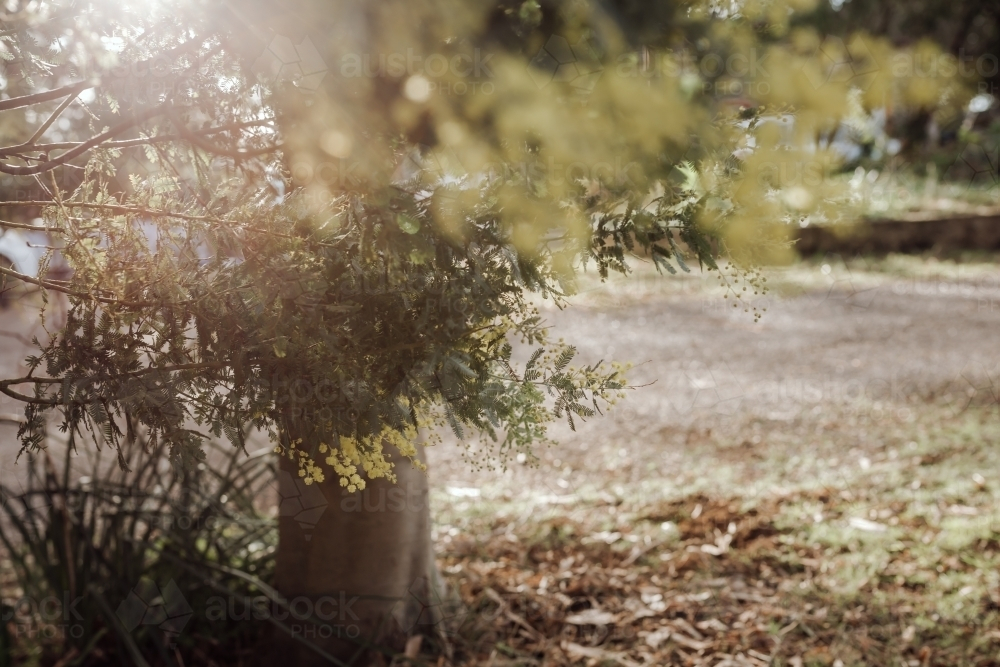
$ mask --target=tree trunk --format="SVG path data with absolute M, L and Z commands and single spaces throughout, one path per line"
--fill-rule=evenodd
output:
M 340 486 L 338 476 L 328 469 L 326 482 L 307 486 L 300 480 L 295 463 L 282 457 L 279 475 L 279 539 L 275 587 L 289 602 L 287 633 L 277 638 L 271 664 L 294 665 L 331 664 L 296 638 L 310 641 L 346 665 L 369 665 L 378 648 L 401 652 L 408 638 L 432 632 L 441 610 L 442 592 L 431 550 L 428 475 L 397 455 L 394 461 L 397 483 L 369 479 L 365 490 L 351 494 Z M 331 195 L 356 185 L 346 161 L 321 150 L 322 138 L 332 132 L 348 133 L 356 144 L 349 164 L 358 163 L 361 176 L 391 168 L 392 152 L 359 145 L 365 133 L 392 135 L 387 119 L 393 108 L 392 100 L 379 95 L 399 95 L 399 83 L 379 78 L 346 78 L 340 75 L 344 54 L 369 54 L 376 47 L 371 38 L 374 2 L 329 3 L 324 0 L 258 1 L 220 5 L 221 21 L 234 36 L 228 46 L 242 53 L 250 74 L 265 77 L 282 91 L 274 100 L 284 147 L 283 153 L 293 186 Z M 302 77 L 295 86 L 286 85 L 290 74 Z M 418 444 L 418 456 L 424 461 L 423 448 Z M 389 94 L 381 89 L 391 82 Z
M 352 494 L 340 487 L 336 475 L 328 475 L 325 483 L 306 486 L 300 481 L 295 464 L 283 457 L 280 473 L 279 545 L 276 570 L 276 587 L 289 602 L 288 619 L 284 622 L 291 634 L 276 642 L 281 664 L 294 665 L 331 664 L 297 639 L 306 639 L 347 665 L 368 665 L 380 650 L 403 651 L 407 638 L 432 631 L 440 613 L 441 590 L 432 553 L 427 473 L 396 457 L 397 485 L 383 480 L 368 481 L 366 489 Z

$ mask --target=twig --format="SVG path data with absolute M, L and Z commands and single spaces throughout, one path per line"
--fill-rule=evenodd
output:
M 57 108 L 49 117 L 36 131 L 25 144 L 32 147 L 35 143 L 61 114 L 67 109 L 78 96 L 78 95 L 69 95 Z M 87 88 L 85 88 L 78 91 L 81 92 Z
M 207 152 L 237 159 L 246 159 L 277 151 L 282 148 L 282 144 L 275 144 L 269 147 L 241 151 L 227 149 L 213 144 L 201 138 L 197 133 L 190 131 L 174 111 L 169 111 L 168 116 L 182 137 L 203 150 Z
M 0 149 L 0 156 L 13 155 L 26 150 L 44 152 L 55 150 L 66 150 L 78 147 L 85 142 L 76 141 L 45 144 L 31 144 L 27 143 Z M 104 142 L 102 148 L 124 148 L 170 141 L 175 141 L 183 138 L 179 133 L 169 135 L 160 135 L 149 137 Z M 234 130 L 266 125 L 274 122 L 275 118 L 239 122 L 193 131 L 194 134 L 205 136 Z
M 42 103 L 61 98 L 68 95 L 75 95 L 93 86 L 88 82 L 78 82 L 69 85 L 47 91 L 25 95 L 5 100 L 0 100 L 0 111 L 15 109 Z
M 114 298 L 98 296 L 69 288 L 59 283 L 40 279 L 0 266 L 0 275 L 7 275 L 48 290 L 59 292 L 77 298 L 94 300 L 109 305 L 116 305 L 133 308 L 143 308 L 153 305 L 157 302 L 148 301 L 138 302 L 126 301 Z M 178 304 L 188 303 L 187 300 Z
M 63 202 L 64 208 L 80 208 L 96 210 L 103 210 L 117 214 L 126 214 L 147 215 L 153 217 L 167 217 L 191 221 L 206 222 L 226 222 L 222 219 L 208 216 L 201 216 L 163 211 L 112 204 L 104 204 L 77 202 Z M 0 207 L 11 206 L 29 206 L 46 207 L 55 206 L 56 202 L 48 201 L 39 201 L 16 201 L 0 202 Z
M 138 370 L 115 375 L 103 376 L 93 376 L 82 378 L 46 378 L 24 377 L 5 380 L 0 381 L 0 389 L 14 385 L 23 384 L 60 384 L 66 381 L 82 380 L 95 381 L 114 381 L 124 378 L 138 377 L 157 372 L 178 372 L 192 370 L 217 370 L 227 367 L 221 362 L 201 362 L 160 367 L 152 366 Z
M 165 104 L 144 111 L 124 120 L 113 127 L 85 141 L 76 147 L 57 157 L 37 165 L 24 167 L 11 166 L 0 163 L 0 172 L 15 175 L 31 175 L 45 172 L 55 168 L 69 161 L 102 143 L 106 140 L 139 124 L 166 112 L 169 107 Z

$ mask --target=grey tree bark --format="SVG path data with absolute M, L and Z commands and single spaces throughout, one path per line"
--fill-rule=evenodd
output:
M 290 604 L 286 626 L 292 633 L 275 644 L 282 665 L 319 665 L 331 663 L 298 639 L 304 639 L 348 665 L 369 665 L 377 652 L 402 651 L 408 638 L 434 632 L 440 613 L 442 590 L 435 566 L 430 535 L 428 474 L 404 460 L 395 460 L 397 484 L 382 480 L 369 481 L 365 489 L 352 494 L 341 488 L 335 474 L 319 485 L 301 485 L 293 462 L 282 459 L 282 508 L 279 514 L 279 542 L 275 585 Z

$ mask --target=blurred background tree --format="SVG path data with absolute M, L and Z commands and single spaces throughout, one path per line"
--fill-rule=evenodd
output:
M 995 97 L 1000 86 L 1000 20 L 1000 10 L 995 3 L 978 0 L 951 2 L 930 0 L 919 2 L 851 2 L 821 3 L 815 12 L 802 16 L 798 23 L 812 28 L 823 34 L 841 36 L 862 33 L 886 40 L 897 48 L 918 47 L 922 44 L 933 44 L 937 47 L 914 57 L 909 66 L 932 76 L 942 74 L 965 80 L 980 93 Z M 997 106 L 976 107 L 971 118 L 967 109 L 953 105 L 949 107 L 926 107 L 914 109 L 907 106 L 899 106 L 890 112 L 888 133 L 902 142 L 904 151 L 912 158 L 925 157 L 943 144 L 953 146 L 960 141 L 960 129 L 970 130 L 973 124 L 986 129 L 996 120 Z

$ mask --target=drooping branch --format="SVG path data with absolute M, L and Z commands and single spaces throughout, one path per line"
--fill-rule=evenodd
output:
M 168 116 L 178 131 L 181 137 L 206 152 L 235 159 L 247 159 L 274 152 L 281 149 L 280 143 L 258 149 L 240 150 L 232 150 L 213 144 L 205 139 L 196 132 L 190 131 L 175 112 L 171 111 Z
M 14 146 L 0 148 L 0 157 L 15 155 L 21 156 L 22 152 L 40 152 L 44 153 L 55 150 L 67 150 L 77 148 L 85 142 L 79 141 L 74 142 L 63 142 L 44 144 L 33 144 L 28 142 Z M 104 142 L 100 148 L 126 148 L 180 140 L 184 138 L 179 134 L 171 134 Z M 274 122 L 274 117 L 256 120 L 239 122 L 198 130 L 188 131 L 195 135 L 206 136 L 245 128 L 264 126 Z
M 25 95 L 0 101 L 0 111 L 5 111 L 34 105 L 58 99 L 70 95 L 74 97 L 84 90 L 94 86 L 91 82 L 78 82 L 47 91 Z
M 139 377 L 159 372 L 168 373 L 197 370 L 220 370 L 227 366 L 221 362 L 194 362 L 186 364 L 179 364 L 168 366 L 152 366 L 134 371 L 114 375 L 102 376 L 90 376 L 83 378 L 38 378 L 29 376 L 4 380 L 0 381 L 0 388 L 23 384 L 47 385 L 78 382 L 85 380 L 89 382 L 112 382 L 124 379 Z
M 0 112 L 34 105 L 60 99 L 69 95 L 74 98 L 81 92 L 89 88 L 95 87 L 103 75 L 99 74 L 90 81 L 79 81 L 46 91 L 24 95 L 0 101 Z M 133 67 L 133 71 L 140 72 L 144 65 L 147 69 L 155 61 L 163 60 L 168 61 L 176 59 L 190 51 L 196 46 L 204 42 L 196 39 L 191 39 L 170 50 L 158 55 L 155 59 L 150 59 L 136 63 Z
M 146 138 L 111 143 L 110 139 L 162 113 L 169 108 L 169 102 L 133 114 L 108 130 L 81 142 L 65 142 L 58 144 L 39 145 L 35 143 L 82 91 L 99 86 L 101 77 L 97 76 L 91 81 L 76 82 L 59 88 L 0 101 L 0 111 L 36 105 L 62 98 L 67 97 L 28 140 L 19 145 L 0 148 L 0 157 L 19 157 L 29 163 L 39 158 L 25 156 L 24 153 L 33 152 L 42 153 L 44 160 L 34 165 L 16 166 L 0 162 L 0 173 L 15 175 L 35 175 L 50 171 L 69 162 L 80 155 L 98 146 L 117 147 L 139 146 L 169 140 Z M 163 55 L 178 57 L 191 50 L 202 42 L 190 40 Z M 197 134 L 209 134 L 238 128 L 241 124 L 203 130 Z M 48 160 L 47 151 L 64 149 L 68 152 Z M 247 122 L 244 127 L 260 124 L 265 124 L 268 120 Z M 150 64 L 151 60 L 136 65 Z M 174 137 L 170 140 L 184 137 Z
M 106 131 L 95 136 L 57 157 L 33 166 L 18 167 L 0 163 L 0 172 L 15 175 L 32 175 L 46 172 L 64 164 L 93 148 L 98 146 L 108 139 L 124 132 L 139 124 L 165 113 L 169 106 L 165 104 L 138 113 L 124 120 Z
M 14 229 L 22 229 L 32 231 L 63 233 L 67 230 L 61 227 L 49 226 L 38 226 L 26 223 L 19 223 L 10 221 L 0 220 L 0 227 Z
M 33 277 L 0 265 L 0 275 L 6 275 L 47 290 L 58 292 L 69 296 L 85 300 L 93 300 L 104 304 L 132 308 L 144 308 L 156 305 L 155 301 L 130 301 L 109 297 L 104 297 L 84 292 L 67 287 L 62 281 L 47 280 Z M 178 305 L 186 303 L 182 301 Z
M 48 118 L 47 120 L 40 125 L 26 143 L 28 146 L 32 146 L 44 133 L 51 125 L 73 102 L 77 97 L 77 95 L 71 95 L 66 98 Z
M 12 206 L 37 207 L 50 207 L 58 205 L 64 208 L 78 208 L 105 211 L 117 215 L 137 215 L 153 217 L 164 217 L 197 222 L 224 222 L 220 218 L 179 213 L 167 211 L 111 204 L 104 204 L 80 202 L 70 202 L 66 201 L 59 203 L 52 201 L 42 201 L 34 200 L 32 201 L 0 202 L 0 207 Z

